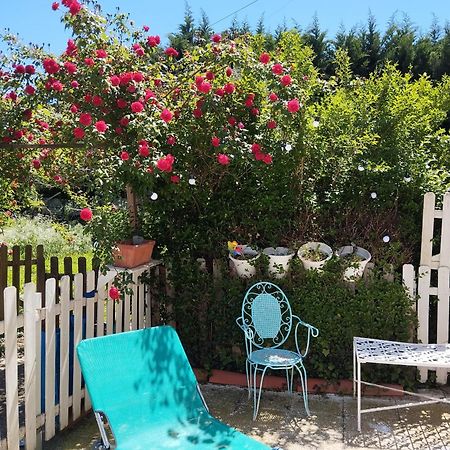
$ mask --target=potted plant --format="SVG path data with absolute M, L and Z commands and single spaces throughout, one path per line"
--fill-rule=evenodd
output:
M 276 278 L 283 278 L 287 272 L 291 261 L 295 254 L 295 251 L 286 247 L 268 247 L 263 250 L 263 253 L 268 256 L 269 261 L 268 272 Z
M 248 245 L 240 245 L 235 241 L 231 242 L 228 242 L 229 257 L 233 265 L 235 270 L 239 277 L 244 278 L 253 277 L 256 273 L 256 269 L 255 264 L 256 260 L 260 257 L 260 253 Z
M 343 261 L 346 267 L 343 276 L 345 281 L 354 281 L 362 277 L 367 264 L 371 259 L 371 254 L 365 249 L 352 244 L 353 245 L 345 246 L 341 247 L 336 253 Z
M 298 251 L 298 256 L 302 262 L 306 270 L 317 269 L 315 270 L 320 270 L 324 265 L 332 256 L 333 252 L 331 248 L 327 245 L 323 243 L 319 242 L 308 242 L 300 247 Z

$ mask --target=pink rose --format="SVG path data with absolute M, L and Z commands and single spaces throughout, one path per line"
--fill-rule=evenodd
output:
M 98 132 L 103 133 L 107 130 L 108 127 L 105 121 L 98 121 L 95 123 L 95 127 Z
M 300 104 L 298 100 L 296 98 L 289 101 L 288 101 L 287 105 L 287 109 L 290 113 L 294 113 L 298 112 L 300 108 Z
M 268 63 L 270 60 L 270 55 L 267 53 L 262 53 L 259 58 L 259 61 L 264 64 L 268 64 Z
M 87 222 L 91 220 L 93 216 L 92 210 L 89 208 L 83 208 L 80 212 L 80 217 L 83 221 Z
M 230 157 L 224 154 L 218 154 L 217 156 L 217 160 L 219 164 L 224 165 L 228 165 L 230 162 Z
M 169 123 L 172 119 L 173 115 L 172 112 L 165 108 L 166 109 L 163 109 L 160 115 L 160 117 L 164 122 Z

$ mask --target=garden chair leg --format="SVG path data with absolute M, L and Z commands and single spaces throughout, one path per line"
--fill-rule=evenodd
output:
M 295 366 L 298 372 L 299 372 L 301 384 L 302 386 L 302 390 L 304 405 L 307 416 L 311 416 L 308 403 L 307 381 L 307 376 L 306 371 L 303 365 L 301 367 L 297 366 Z
M 256 420 L 257 415 L 259 410 L 259 406 L 261 397 L 262 390 L 264 377 L 266 372 L 268 368 L 268 366 L 264 367 L 263 371 L 262 371 L 259 389 L 259 392 L 257 393 L 258 390 L 256 386 L 257 381 L 256 378 L 257 370 L 257 366 L 256 364 L 254 375 L 254 411 L 253 420 Z

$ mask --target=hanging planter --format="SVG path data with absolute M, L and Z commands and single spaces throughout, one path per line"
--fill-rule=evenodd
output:
M 347 267 L 344 272 L 343 276 L 345 281 L 354 281 L 362 277 L 367 264 L 371 259 L 371 254 L 365 249 L 360 247 L 349 245 L 351 246 L 343 246 L 337 251 L 337 255 L 342 259 Z
M 269 273 L 276 278 L 283 278 L 286 274 L 289 268 L 289 265 L 292 259 L 295 255 L 295 251 L 291 249 L 284 247 L 268 247 L 263 250 L 263 253 L 267 255 L 269 260 L 269 265 L 268 269 Z
M 242 278 L 248 278 L 254 276 L 256 273 L 256 269 L 255 265 L 256 261 L 260 256 L 260 253 L 258 251 L 247 245 L 238 245 L 236 241 L 228 242 L 229 256 L 230 259 L 238 276 Z
M 333 253 L 332 249 L 327 245 L 323 243 L 319 242 L 308 242 L 300 247 L 298 251 L 298 256 L 302 262 L 306 270 L 316 269 L 317 270 L 321 270 L 325 263 L 332 257 Z

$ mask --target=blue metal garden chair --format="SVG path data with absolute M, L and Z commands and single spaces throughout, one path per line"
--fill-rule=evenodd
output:
M 253 421 L 258 415 L 262 386 L 267 369 L 286 370 L 288 392 L 292 393 L 294 369 L 299 372 L 306 414 L 310 415 L 308 404 L 307 383 L 307 374 L 303 362 L 308 352 L 311 337 L 317 337 L 319 333 L 318 329 L 304 322 L 297 316 L 293 315 L 288 299 L 282 290 L 277 286 L 269 282 L 258 282 L 248 289 L 242 305 L 242 315 L 235 320 L 244 333 L 247 357 L 246 366 L 247 383 L 250 397 L 252 390 L 254 405 Z M 279 348 L 289 338 L 294 318 L 297 322 L 295 328 L 295 338 L 296 352 Z M 300 325 L 307 327 L 307 340 L 304 354 L 300 349 L 298 339 L 298 329 Z M 261 373 L 258 393 L 257 380 L 257 372 Z
M 177 334 L 172 327 L 162 326 L 84 340 L 76 348 L 83 375 L 88 389 L 96 419 L 99 426 L 104 448 L 110 447 L 101 416 L 105 415 L 114 436 L 117 450 L 133 450 L 186 449 L 205 450 L 220 449 L 261 450 L 270 448 L 226 425 L 211 416 L 200 392 L 196 379 Z

